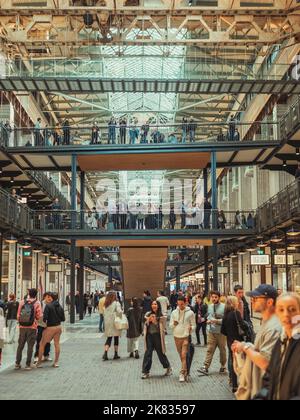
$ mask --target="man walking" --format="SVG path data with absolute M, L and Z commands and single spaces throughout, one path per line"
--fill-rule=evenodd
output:
M 226 348 L 227 343 L 226 338 L 221 332 L 222 321 L 224 317 L 225 311 L 225 305 L 220 302 L 221 293 L 217 291 L 211 292 L 211 298 L 212 304 L 208 308 L 207 326 L 208 336 L 208 346 L 206 359 L 203 367 L 199 371 L 201 374 L 208 375 L 209 371 L 216 349 L 219 348 L 220 356 L 220 365 L 221 363 L 220 373 L 222 374 L 226 373 L 226 363 L 227 359 Z
M 248 329 L 247 336 L 247 341 L 254 342 L 255 337 L 253 324 L 251 318 L 251 313 L 249 305 L 245 297 L 245 293 L 243 287 L 240 285 L 236 285 L 234 288 L 234 293 L 237 298 L 239 302 L 239 311 L 244 322 L 245 322 L 245 327 L 247 324 L 247 331 Z
M 195 329 L 196 326 L 195 321 L 195 317 L 194 313 L 187 305 L 184 297 L 180 296 L 182 297 L 178 297 L 177 305 L 177 309 L 171 313 L 170 327 L 173 329 L 173 333 L 176 346 L 182 364 L 180 373 L 179 382 L 186 382 L 188 377 L 187 356 L 189 341 L 190 337 Z
M 282 328 L 278 318 L 275 313 L 276 301 L 278 297 L 277 289 L 270 285 L 265 284 L 260 286 L 255 290 L 247 294 L 252 300 L 253 311 L 261 314 L 262 318 L 262 322 L 260 330 L 257 335 L 254 345 L 251 343 L 242 343 L 235 341 L 232 347 L 232 351 L 236 354 L 242 354 L 246 356 L 246 360 L 240 376 L 240 384 L 236 396 L 238 400 L 250 400 L 261 390 L 263 383 L 263 377 L 268 367 L 274 347 L 280 336 Z
M 17 351 L 15 369 L 17 370 L 21 369 L 22 353 L 26 343 L 28 347 L 27 353 L 27 357 L 25 370 L 29 371 L 32 370 L 31 364 L 32 360 L 33 349 L 36 341 L 38 322 L 43 316 L 41 305 L 37 300 L 37 296 L 38 292 L 36 289 L 30 289 L 28 292 L 28 297 L 20 303 L 17 318 L 19 322 L 20 330 L 19 342 Z

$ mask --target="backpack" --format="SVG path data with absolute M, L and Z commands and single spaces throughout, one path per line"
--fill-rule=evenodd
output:
M 36 302 L 35 301 L 31 303 L 29 301 L 25 300 L 20 312 L 19 323 L 21 327 L 32 327 L 35 321 L 35 308 L 34 306 Z

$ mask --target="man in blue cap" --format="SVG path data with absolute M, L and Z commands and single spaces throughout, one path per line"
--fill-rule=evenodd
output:
M 240 368 L 239 387 L 236 396 L 238 400 L 249 400 L 253 398 L 260 389 L 262 385 L 262 380 L 270 361 L 273 349 L 281 333 L 282 329 L 280 322 L 275 313 L 275 307 L 278 296 L 277 290 L 272 285 L 263 284 L 253 291 L 246 294 L 251 298 L 251 302 L 253 311 L 260 314 L 262 318 L 262 323 L 254 344 L 250 343 L 246 343 L 234 342 L 232 349 L 235 355 L 236 361 Z M 241 362 L 244 358 L 244 364 Z

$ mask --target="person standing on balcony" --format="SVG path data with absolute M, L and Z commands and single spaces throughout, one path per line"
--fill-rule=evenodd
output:
M 242 229 L 242 220 L 241 216 L 240 211 L 237 211 L 235 217 L 235 229 Z
M 222 230 L 226 229 L 226 227 L 227 221 L 223 210 L 221 210 L 218 214 L 218 229 L 224 229 Z
M 109 122 L 108 125 L 108 144 L 116 144 L 116 131 L 117 123 L 115 118 L 113 117 L 112 117 Z
M 253 217 L 252 213 L 249 213 L 248 217 L 247 218 L 247 228 L 250 229 L 254 229 L 255 227 L 255 221 Z
M 236 129 L 236 122 L 234 116 L 232 115 L 229 122 L 229 126 L 228 137 L 229 141 L 234 141 Z
M 127 121 L 125 117 L 123 118 L 121 118 L 119 122 L 120 138 L 120 143 L 122 144 L 126 144 L 126 139 Z
M 63 133 L 60 127 L 60 123 L 56 124 L 54 132 L 54 141 L 53 145 L 55 146 L 55 145 L 59 146 L 60 145 L 62 141 L 62 137 Z
M 70 145 L 70 124 L 68 120 L 65 120 L 62 127 L 63 131 L 63 144 L 66 145 Z
M 211 220 L 212 206 L 210 202 L 206 196 L 204 204 L 204 229 L 210 229 Z
M 98 126 L 96 122 L 93 124 L 92 131 L 92 135 L 91 144 L 94 145 L 98 144 L 99 138 L 99 131 L 100 131 Z
M 189 124 L 187 118 L 184 117 L 182 121 L 182 143 L 186 143 L 187 139 L 188 132 L 189 128 Z
M 38 118 L 35 125 L 34 130 L 34 140 L 35 146 L 40 146 L 42 142 L 41 129 L 41 125 L 42 121 L 41 118 Z
M 150 129 L 150 124 L 149 119 L 141 128 L 141 143 L 148 143 L 148 136 Z
M 8 147 L 9 145 L 9 141 L 10 135 L 12 132 L 13 131 L 10 125 L 9 121 L 6 121 L 4 125 L 3 126 L 1 122 L 1 136 L 3 140 L 3 143 L 4 147 Z
M 54 202 L 51 207 L 53 218 L 53 228 L 57 230 L 59 230 L 61 227 L 61 206 L 57 197 L 54 201 Z
M 195 142 L 196 137 L 197 123 L 195 122 L 193 117 L 191 117 L 189 123 L 188 129 L 189 133 L 190 142 L 193 143 Z
M 169 218 L 170 225 L 170 229 L 173 230 L 175 229 L 175 227 L 177 219 L 175 212 L 174 207 L 171 207 Z

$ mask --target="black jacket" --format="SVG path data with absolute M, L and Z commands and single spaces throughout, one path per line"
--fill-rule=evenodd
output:
M 300 400 L 300 365 L 299 361 L 300 349 L 300 340 L 291 339 L 287 350 L 282 372 L 280 377 L 281 363 L 282 358 L 281 351 L 281 340 L 278 340 L 274 348 L 269 366 L 263 380 L 263 389 L 260 394 L 266 396 L 266 398 L 262 397 L 262 399 L 274 400 L 278 400 L 277 391 L 277 386 L 280 382 L 279 399 L 282 400 Z
M 200 308 L 201 313 L 201 317 L 205 319 L 207 322 L 208 312 L 208 306 L 205 304 L 201 304 L 201 310 Z M 196 319 L 196 324 L 198 324 L 198 318 L 199 304 L 196 304 L 193 309 L 195 313 Z
M 12 320 L 17 320 L 17 316 L 19 305 L 19 303 L 15 301 L 11 301 L 7 303 L 7 315 L 6 317 L 7 321 Z
M 143 312 L 141 308 L 136 309 L 132 308 L 130 308 L 127 313 L 128 322 L 129 324 L 129 328 L 127 331 L 127 338 L 138 338 L 142 334 L 143 328 Z
M 43 319 L 44 321 L 47 325 L 47 327 L 53 327 L 60 326 L 62 322 L 65 322 L 65 317 L 63 308 L 60 305 L 58 301 L 55 301 L 51 303 L 46 305 L 44 312 Z
M 150 296 L 146 296 L 143 300 L 142 305 L 143 312 L 144 314 L 151 311 L 151 307 L 152 299 Z
M 244 310 L 244 321 L 245 321 L 251 325 L 252 327 L 251 313 L 249 305 L 246 299 L 247 298 L 243 298 Z
M 239 311 L 230 311 L 232 312 L 227 312 L 224 317 L 222 322 L 221 333 L 225 336 L 227 337 L 227 342 L 230 347 L 233 343 L 235 341 L 243 342 L 244 340 L 244 336 L 240 334 L 239 330 L 239 326 L 244 332 L 246 336 L 247 331 L 247 327 L 244 322 Z

